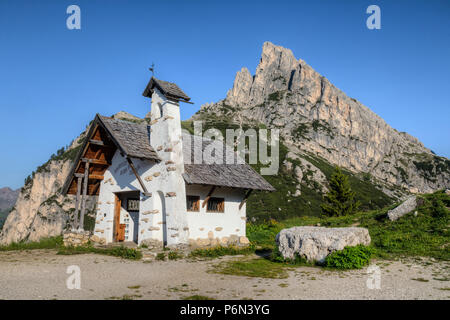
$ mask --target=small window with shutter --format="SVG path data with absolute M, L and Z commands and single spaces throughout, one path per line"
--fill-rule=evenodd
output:
M 187 211 L 195 212 L 199 212 L 200 210 L 200 197 L 198 196 L 190 196 L 188 195 L 186 199 L 187 199 Z
M 207 204 L 207 212 L 212 212 L 223 213 L 224 211 L 224 198 L 222 198 L 210 197 Z

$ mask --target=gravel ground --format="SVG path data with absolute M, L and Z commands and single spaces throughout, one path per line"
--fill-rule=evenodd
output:
M 195 262 L 186 260 L 170 261 L 154 261 L 148 262 L 124 260 L 119 258 L 90 254 L 66 256 L 59 255 L 53 250 L 23 251 L 0 252 L 0 299 L 178 299 L 194 295 L 201 295 L 217 299 L 411 299 L 450 299 L 450 263 L 418 259 L 412 259 L 405 261 L 373 261 L 381 270 L 381 289 L 368 289 L 366 283 L 368 276 L 365 269 L 353 271 L 325 271 L 319 268 L 307 267 L 298 267 L 289 272 L 289 279 L 277 279 L 255 278 L 217 274 L 209 272 L 216 263 L 229 259 L 245 259 L 249 257 L 226 257 L 219 259 Z M 66 283 L 68 277 L 67 268 L 72 265 L 79 266 L 81 271 L 81 289 L 68 289 Z

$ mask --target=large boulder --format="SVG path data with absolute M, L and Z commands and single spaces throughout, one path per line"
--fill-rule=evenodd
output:
M 394 221 L 408 213 L 412 211 L 417 208 L 417 203 L 416 196 L 412 196 L 406 200 L 401 204 L 387 213 L 388 217 L 391 221 Z
M 337 228 L 331 228 L 306 226 L 294 227 L 281 230 L 276 237 L 276 241 L 281 255 L 286 259 L 294 259 L 296 254 L 309 261 L 314 261 L 323 262 L 326 257 L 333 252 L 344 249 L 346 246 L 369 245 L 371 240 L 368 230 L 364 228 L 355 227 Z

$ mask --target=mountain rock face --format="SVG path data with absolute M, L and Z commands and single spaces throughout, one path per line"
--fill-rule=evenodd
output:
M 308 154 L 317 156 L 332 164 L 341 166 L 353 172 L 369 174 L 372 179 L 388 187 L 384 189 L 387 193 L 394 188 L 404 193 L 413 192 L 427 193 L 439 189 L 450 187 L 450 162 L 447 158 L 436 156 L 417 139 L 409 134 L 395 130 L 376 114 L 356 100 L 349 97 L 313 69 L 301 59 L 297 60 L 291 50 L 266 42 L 263 46 L 262 55 L 254 76 L 246 68 L 242 68 L 237 74 L 232 88 L 228 93 L 225 99 L 214 104 L 203 105 L 198 113 L 193 116 L 193 120 L 201 120 L 212 116 L 251 123 L 261 123 L 270 128 L 280 128 L 280 135 L 291 152 L 299 157 Z M 290 167 L 289 160 L 284 164 Z
M 64 228 L 68 227 L 73 219 L 75 196 L 69 196 L 63 197 L 59 192 L 70 170 L 72 164 L 72 160 L 82 142 L 85 132 L 83 132 L 71 145 L 65 152 L 58 155 L 53 155 L 51 159 L 45 164 L 38 168 L 27 180 L 24 186 L 20 191 L 17 202 L 8 216 L 0 233 L 0 245 L 23 241 L 37 241 L 42 238 L 60 235 Z M 87 206 L 90 214 L 95 207 L 96 197 L 88 197 Z
M 2 211 L 11 208 L 15 203 L 19 194 L 20 190 L 12 190 L 12 189 L 8 187 L 3 187 L 5 188 L 0 188 L 0 211 Z
M 70 228 L 74 218 L 75 196 L 71 195 L 62 196 L 60 192 L 71 168 L 74 159 L 84 140 L 87 133 L 88 127 L 70 145 L 67 149 L 59 151 L 56 155 L 52 155 L 49 161 L 41 166 L 27 178 L 25 184 L 21 189 L 16 203 L 6 220 L 0 233 L 0 245 L 23 241 L 37 241 L 43 238 L 60 235 L 64 229 Z M 91 227 L 87 224 L 95 218 L 97 196 L 89 196 L 86 203 L 85 229 Z M 122 111 L 111 117 L 131 121 L 145 121 L 126 112 Z

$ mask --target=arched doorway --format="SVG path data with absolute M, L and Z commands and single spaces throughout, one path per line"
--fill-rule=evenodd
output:
M 155 216 L 153 224 L 154 228 L 155 227 L 159 229 L 154 229 L 152 237 L 154 239 L 160 241 L 165 245 L 167 245 L 167 232 L 166 215 L 165 198 L 163 192 L 159 191 L 155 193 L 154 204 L 154 209 L 159 211 Z

